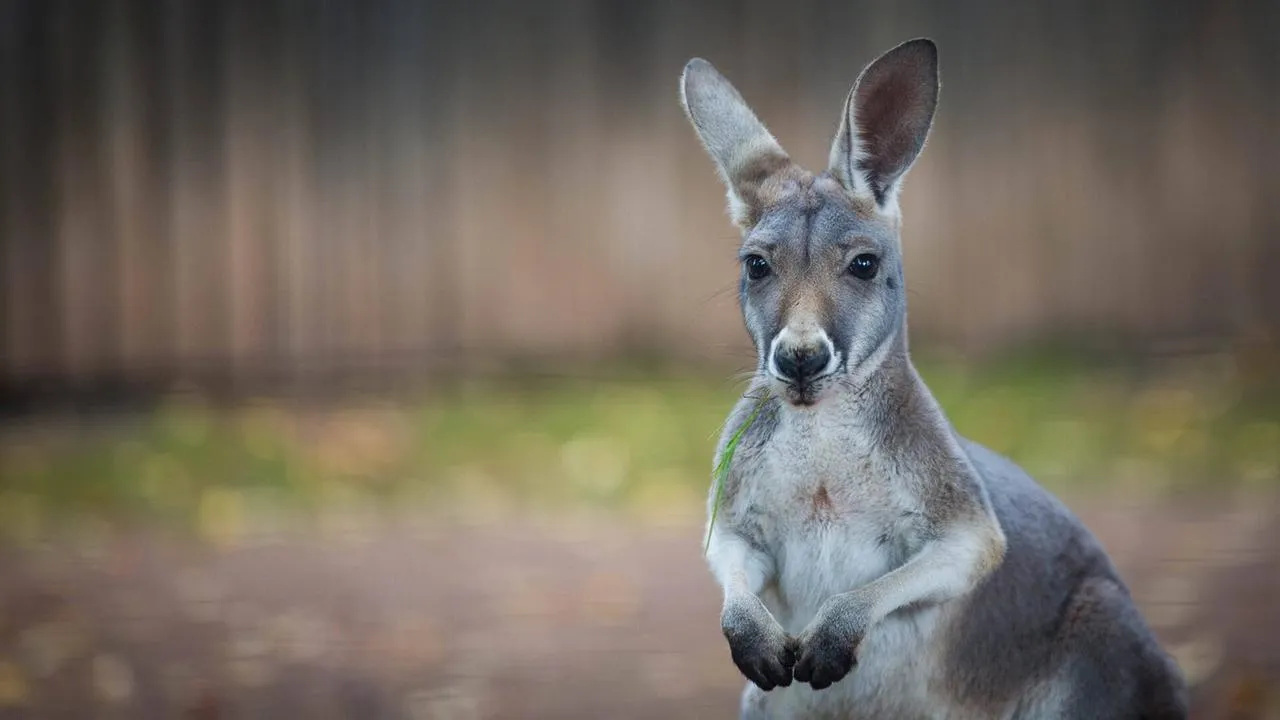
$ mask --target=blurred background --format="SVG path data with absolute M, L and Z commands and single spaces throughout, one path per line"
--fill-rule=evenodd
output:
M 913 347 L 920 369 L 961 432 L 1011 456 L 1078 511 L 1114 555 L 1151 623 L 1193 683 L 1197 718 L 1280 718 L 1280 173 L 1280 3 L 1219 0 L 1054 3 L 717 0 L 710 2 L 315 0 L 0 0 L 0 717 L 731 718 L 742 683 L 718 631 L 719 593 L 699 555 L 714 439 L 754 360 L 736 309 L 736 242 L 716 176 L 677 104 L 677 76 L 690 56 L 709 58 L 734 82 L 797 161 L 820 170 L 847 90 L 865 63 L 903 40 L 927 34 L 940 44 L 943 93 L 931 140 L 902 197 Z

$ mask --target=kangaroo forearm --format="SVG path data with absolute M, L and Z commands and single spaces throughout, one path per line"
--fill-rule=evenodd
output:
M 1005 542 L 1003 534 L 995 523 L 981 523 L 954 530 L 933 541 L 907 563 L 862 587 L 844 594 L 841 599 L 846 611 L 860 619 L 865 626 L 871 626 L 896 610 L 910 605 L 937 604 L 965 595 L 998 567 L 1004 556 Z
M 823 605 L 818 614 L 796 641 L 800 650 L 794 669 L 794 678 L 816 689 L 824 688 L 844 677 L 853 667 L 856 649 L 869 629 L 894 611 L 907 606 L 941 603 L 969 592 L 1002 562 L 1004 548 L 1004 536 L 994 519 L 988 517 L 951 523 L 950 530 L 939 535 L 907 563 L 860 588 L 834 596 Z

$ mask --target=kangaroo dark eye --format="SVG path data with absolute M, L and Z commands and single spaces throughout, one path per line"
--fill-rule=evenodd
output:
M 769 275 L 771 270 L 767 261 L 762 257 L 758 255 L 749 255 L 745 260 L 745 265 L 748 277 L 752 280 L 759 280 Z
M 848 270 L 850 274 L 862 280 L 871 280 L 876 276 L 879 266 L 879 259 L 874 255 L 865 253 L 856 256 L 850 264 Z

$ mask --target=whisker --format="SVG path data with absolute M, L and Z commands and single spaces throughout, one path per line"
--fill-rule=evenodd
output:
M 737 287 L 733 285 L 727 285 L 703 298 L 699 303 L 700 306 L 705 306 L 726 296 L 732 294 L 736 294 Z

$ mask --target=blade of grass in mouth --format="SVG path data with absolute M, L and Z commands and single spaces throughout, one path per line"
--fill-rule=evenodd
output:
M 708 549 L 711 537 L 721 504 L 725 479 L 738 445 L 745 433 L 753 423 L 769 398 L 768 391 L 763 391 L 751 412 L 743 423 L 732 435 L 714 470 L 713 475 L 715 483 L 715 496 L 712 508 L 712 515 L 709 523 L 706 541 L 704 547 L 704 556 Z

